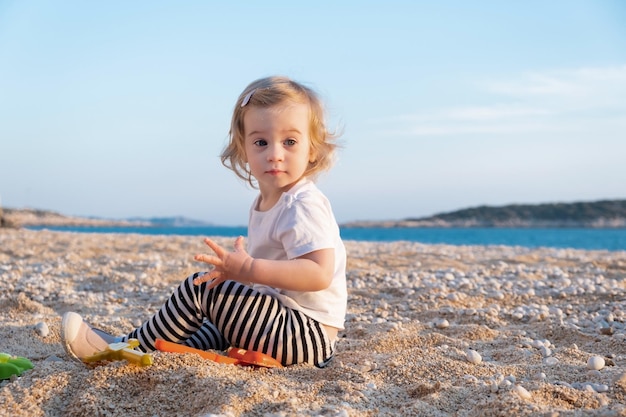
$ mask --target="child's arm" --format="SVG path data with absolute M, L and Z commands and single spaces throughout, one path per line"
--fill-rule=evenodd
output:
M 205 239 L 205 243 L 215 252 L 216 256 L 201 254 L 194 256 L 195 260 L 210 264 L 215 267 L 212 271 L 198 278 L 193 283 L 197 285 L 205 281 L 214 280 L 208 285 L 211 288 L 226 280 L 232 280 L 255 283 L 288 290 L 299 291 L 317 291 L 327 288 L 331 283 L 335 262 L 333 249 L 323 249 L 311 252 L 293 260 L 270 260 L 253 258 L 244 250 L 242 236 L 235 241 L 234 252 L 229 252 L 210 239 Z

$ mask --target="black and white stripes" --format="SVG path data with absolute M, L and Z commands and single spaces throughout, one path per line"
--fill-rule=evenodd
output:
M 142 350 L 153 351 L 155 340 L 159 338 L 205 350 L 211 349 L 223 350 L 230 346 L 263 352 L 277 359 L 284 365 L 300 363 L 309 363 L 319 367 L 325 366 L 332 358 L 334 349 L 322 325 L 299 311 L 285 307 L 276 299 L 269 295 L 263 294 L 250 287 L 235 281 L 227 281 L 210 290 L 206 290 L 206 284 L 195 286 L 192 280 L 203 273 L 196 273 L 183 281 L 157 313 L 124 338 L 138 338 Z

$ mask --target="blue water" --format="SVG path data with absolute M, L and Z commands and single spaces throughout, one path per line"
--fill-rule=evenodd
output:
M 425 243 L 439 243 L 457 245 L 506 245 L 513 246 L 567 248 L 619 251 L 626 250 L 626 229 L 579 229 L 557 228 L 552 229 L 500 228 L 341 228 L 341 235 L 344 240 L 371 241 L 391 241 L 404 240 Z M 218 226 L 198 227 L 49 227 L 30 227 L 34 230 L 44 229 L 77 232 L 100 233 L 134 233 L 156 235 L 219 236 L 234 237 L 247 234 L 246 227 L 222 227 Z

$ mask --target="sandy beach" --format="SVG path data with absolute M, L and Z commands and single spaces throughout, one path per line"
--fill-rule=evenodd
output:
M 89 321 L 114 334 L 126 333 L 156 309 L 183 278 L 201 268 L 191 257 L 206 250 L 200 237 L 84 234 L 0 228 L 0 351 L 31 359 L 36 368 L 0 383 L 0 416 L 356 416 L 403 415 L 428 416 L 626 416 L 626 252 L 592 251 L 491 246 L 448 246 L 401 242 L 385 243 L 347 242 L 349 301 L 346 329 L 340 333 L 335 361 L 324 370 L 302 365 L 277 369 L 259 369 L 214 363 L 190 354 L 153 353 L 154 365 L 140 368 L 122 361 L 91 368 L 68 359 L 59 341 L 60 316 L 67 311 L 77 311 Z M 222 244 L 231 245 L 231 239 L 218 239 Z

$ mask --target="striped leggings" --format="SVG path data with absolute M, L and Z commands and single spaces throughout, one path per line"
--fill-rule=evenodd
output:
M 307 363 L 323 368 L 333 357 L 334 347 L 321 324 L 299 311 L 285 307 L 274 297 L 261 293 L 251 287 L 235 281 L 226 281 L 209 290 L 206 289 L 206 284 L 194 285 L 192 280 L 204 273 L 196 273 L 184 280 L 157 313 L 136 329 L 124 336 L 123 340 L 134 338 L 139 340 L 141 349 L 145 351 L 155 351 L 155 342 L 158 338 L 204 350 L 226 350 L 229 346 L 262 352 L 275 358 L 285 366 L 300 363 Z

